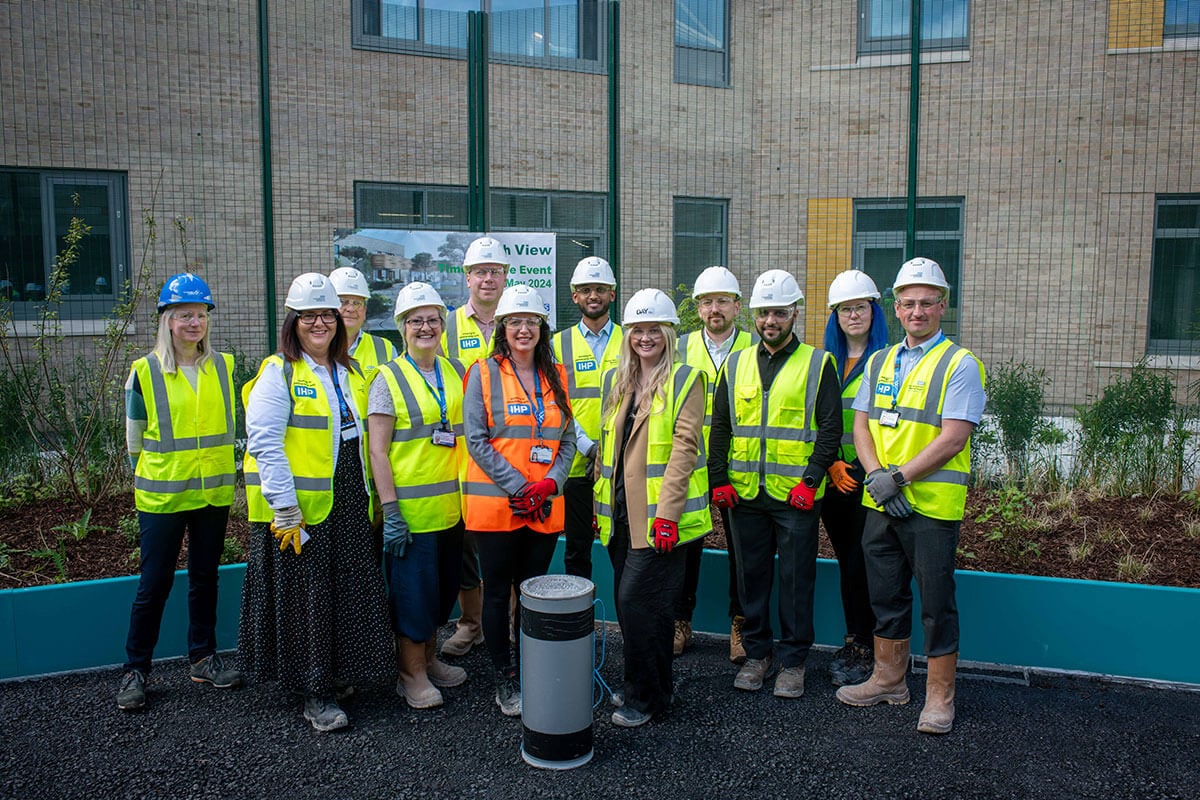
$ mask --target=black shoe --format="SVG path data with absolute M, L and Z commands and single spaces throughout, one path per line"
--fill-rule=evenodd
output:
M 834 674 L 845 670 L 850 661 L 852 660 L 855 640 L 852 636 L 846 636 L 844 640 L 844 645 L 834 653 L 834 657 L 829 666 L 830 673 Z
M 834 664 L 830 665 L 831 681 L 835 686 L 843 686 L 860 684 L 867 680 L 872 674 L 874 665 L 873 650 L 856 643 L 847 644 L 850 651 L 848 658 L 836 670 Z
M 139 670 L 135 669 L 126 672 L 122 677 L 116 697 L 117 706 L 120 710 L 127 711 L 139 710 L 145 706 L 146 698 L 145 690 L 146 676 Z
M 496 691 L 495 700 L 501 711 L 506 716 L 513 717 L 520 716 L 522 712 L 522 702 L 519 678 L 515 670 L 497 670 L 496 675 Z
M 193 682 L 210 684 L 218 688 L 237 688 L 243 684 L 243 677 L 240 671 L 225 667 L 219 655 L 215 653 L 191 665 L 190 676 Z

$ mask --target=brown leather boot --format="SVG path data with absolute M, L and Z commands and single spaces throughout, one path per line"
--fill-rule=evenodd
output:
M 397 637 L 400 665 L 399 676 L 396 685 L 396 693 L 405 699 L 409 706 L 418 709 L 434 708 L 443 704 L 442 694 L 430 681 L 426 672 L 425 644 L 415 642 L 404 637 Z
M 461 667 L 448 665 L 437 658 L 436 637 L 436 632 L 424 645 L 426 672 L 428 679 L 435 687 L 446 688 L 459 686 L 467 680 L 467 671 Z
M 955 713 L 954 701 L 957 652 L 946 655 L 928 658 L 927 692 L 926 700 L 917 728 L 920 732 L 934 734 L 945 734 L 952 730 Z
M 742 633 L 742 628 L 745 618 L 739 615 L 732 618 L 731 624 L 730 643 L 730 661 L 735 664 L 741 665 L 745 662 L 747 657 L 744 647 Z
M 459 591 L 459 603 L 462 614 L 459 620 L 454 634 L 444 642 L 441 648 L 441 655 L 460 656 L 467 654 L 473 646 L 483 643 L 481 624 L 482 604 L 482 585 L 470 590 Z
M 872 674 L 865 683 L 839 688 L 836 694 L 837 699 L 844 704 L 864 707 L 886 702 L 890 704 L 905 704 L 909 702 L 910 696 L 905 677 L 909 660 L 910 639 L 896 640 L 886 639 L 876 636 L 874 640 L 875 659 Z

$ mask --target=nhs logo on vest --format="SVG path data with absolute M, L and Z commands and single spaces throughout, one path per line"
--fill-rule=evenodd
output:
M 594 371 L 598 368 L 594 359 L 575 361 L 575 368 L 576 372 Z
M 524 415 L 529 415 L 531 412 L 531 406 L 527 403 L 509 403 L 507 406 L 507 412 L 509 416 Z
M 295 385 L 293 388 L 294 395 L 298 398 L 304 398 L 315 399 L 318 397 L 316 387 L 300 385 Z
M 480 339 L 477 337 L 471 337 L 469 338 L 460 338 L 459 343 L 459 349 L 475 349 L 481 347 Z

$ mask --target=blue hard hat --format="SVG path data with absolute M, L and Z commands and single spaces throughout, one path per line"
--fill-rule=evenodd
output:
M 187 303 L 204 303 L 210 311 L 215 307 L 211 291 L 205 281 L 196 275 L 189 273 L 179 273 L 171 277 L 166 281 L 161 289 L 156 309 L 160 313 L 169 306 Z

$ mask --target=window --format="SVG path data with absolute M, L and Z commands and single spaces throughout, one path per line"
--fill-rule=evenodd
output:
M 604 71 L 604 49 L 602 45 L 601 0 L 353 0 L 352 42 L 355 48 L 400 52 L 465 59 L 467 43 L 467 11 L 489 11 L 490 54 L 494 60 L 510 63 L 597 72 Z
M 675 37 L 674 78 L 675 82 L 721 87 L 729 87 L 729 12 L 727 0 L 675 0 Z
M 1200 36 L 1200 0 L 1166 0 L 1164 18 L 1164 37 L 1183 37 Z
M 910 50 L 911 0 L 859 0 L 858 54 L 906 53 Z M 923 50 L 964 49 L 968 47 L 969 16 L 969 0 L 921 0 L 921 46 Z
M 570 193 L 539 191 L 494 190 L 490 196 L 492 227 L 496 231 L 553 231 L 556 235 L 556 274 L 558 327 L 562 328 L 579 321 L 579 311 L 570 298 L 570 278 L 578 261 L 591 255 L 606 256 L 606 195 L 598 193 Z M 386 183 L 358 182 L 355 187 L 356 203 L 356 227 L 449 230 L 468 230 L 468 190 L 464 187 L 403 185 Z
M 91 230 L 82 242 L 78 259 L 68 267 L 62 291 L 61 318 L 68 319 L 99 318 L 110 310 L 128 279 L 128 236 L 126 216 L 126 180 L 123 174 L 24 170 L 0 170 L 0 301 L 10 301 L 13 319 L 34 319 L 46 297 L 56 255 L 66 247 L 65 238 L 72 218 L 79 217 Z
M 1156 206 L 1151 292 L 1149 353 L 1157 354 L 1200 355 L 1200 194 L 1188 197 L 1159 197 Z
M 674 200 L 673 268 L 673 289 L 682 284 L 690 288 L 701 271 L 709 266 L 727 264 L 727 235 L 728 201 L 719 199 L 684 198 L 678 197 Z
M 870 275 L 882 292 L 885 309 L 892 298 L 891 287 L 904 258 L 906 231 L 906 204 L 904 200 L 855 200 L 853 238 L 854 266 Z M 951 287 L 950 298 L 942 327 L 948 336 L 957 336 L 961 294 L 959 290 L 963 252 L 963 200 L 959 198 L 927 198 L 918 200 L 916 218 L 916 255 L 931 258 L 941 266 Z M 893 314 L 887 314 L 891 340 L 897 341 L 902 332 Z

